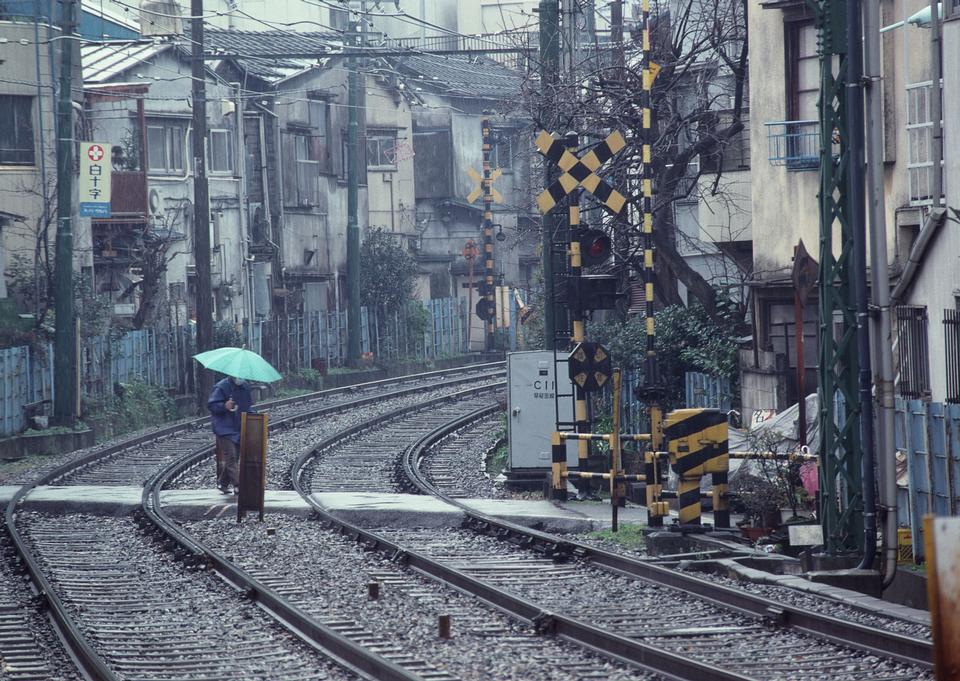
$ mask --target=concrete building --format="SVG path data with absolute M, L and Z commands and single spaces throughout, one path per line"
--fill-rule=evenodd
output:
M 753 248 L 754 350 L 743 354 L 744 410 L 779 409 L 796 402 L 796 324 L 794 320 L 794 288 L 790 278 L 794 247 L 801 238 L 812 256 L 818 259 L 819 217 L 819 128 L 817 110 L 819 91 L 819 65 L 814 17 L 803 3 L 789 0 L 754 0 L 749 7 L 749 31 L 754 36 L 783 36 L 779 39 L 751 41 L 751 64 L 764 64 L 763 70 L 752 69 L 750 81 Z M 929 105 L 932 92 L 930 31 L 905 20 L 929 5 L 919 0 L 884 0 L 881 4 L 881 23 L 889 28 L 881 33 L 884 144 L 883 148 L 888 260 L 897 301 L 895 327 L 900 327 L 894 355 L 899 358 L 898 394 L 943 400 L 946 396 L 928 380 L 922 385 L 907 374 L 928 363 L 931 374 L 945 366 L 946 356 L 957 350 L 946 348 L 943 329 L 930 330 L 928 347 L 902 340 L 915 332 L 916 321 L 924 314 L 906 309 L 910 306 L 930 306 L 926 313 L 939 324 L 945 297 L 931 294 L 930 284 L 950 293 L 960 287 L 960 270 L 953 255 L 948 255 L 940 210 L 942 197 L 933 197 L 932 124 Z M 944 70 L 946 203 L 955 206 L 958 180 L 948 177 L 956 161 L 957 122 L 948 103 L 957 99 L 955 67 Z M 814 292 L 804 308 L 803 332 L 808 393 L 816 386 L 818 312 Z M 956 10 L 944 5 L 951 13 L 944 25 L 944 65 L 960 63 L 950 35 L 957 39 Z M 923 263 L 908 272 L 908 262 L 922 255 Z M 898 286 L 901 275 L 908 278 Z
M 175 40 L 163 41 L 140 40 L 91 43 L 83 45 L 84 121 L 86 138 L 113 145 L 113 179 L 112 218 L 92 220 L 96 290 L 113 298 L 117 316 L 132 316 L 135 325 L 159 316 L 181 325 L 193 316 L 196 295 L 192 246 L 194 202 L 193 191 L 191 69 L 183 43 Z M 207 87 L 209 193 L 215 318 L 239 324 L 248 317 L 251 304 L 245 233 L 242 149 L 239 145 L 237 118 L 239 90 L 208 70 Z
M 347 204 L 346 167 L 346 140 L 349 111 L 347 104 L 347 70 L 342 57 L 331 55 L 318 60 L 292 58 L 272 59 L 227 58 L 216 67 L 223 78 L 243 84 L 244 131 L 247 177 L 246 211 L 251 225 L 251 246 L 257 274 L 271 293 L 269 304 L 276 314 L 340 310 L 345 301 Z M 411 108 L 394 75 L 372 64 L 365 79 L 360 125 L 361 163 L 367 169 L 360 182 L 358 216 L 362 237 L 371 226 L 397 235 L 398 244 L 408 249 L 416 232 Z M 241 54 L 244 48 L 280 54 L 314 49 L 328 51 L 339 39 L 328 34 L 300 34 L 211 30 L 207 36 L 212 47 Z
M 482 173 L 482 121 L 485 111 L 489 111 L 492 138 L 491 165 L 502 173 L 493 185 L 502 197 L 502 202 L 492 204 L 496 236 L 494 244 L 495 279 L 498 283 L 529 288 L 539 259 L 534 250 L 541 221 L 533 205 L 535 179 L 531 174 L 531 163 L 535 153 L 531 124 L 513 113 L 522 87 L 522 75 L 488 59 L 421 55 L 392 59 L 391 63 L 415 101 L 413 109 L 413 145 L 416 185 L 416 255 L 424 273 L 420 295 L 425 298 L 462 297 L 467 310 L 471 296 L 474 304 L 479 300 L 478 284 L 484 277 L 483 257 L 475 257 L 472 265 L 464 253 L 470 240 L 483 252 L 482 199 L 467 200 L 478 186 L 467 171 Z M 470 337 L 476 348 L 482 348 L 482 321 L 470 312 Z
M 36 313 L 36 294 L 26 290 L 33 286 L 44 287 L 53 270 L 53 251 L 57 227 L 57 175 L 55 115 L 58 87 L 53 74 L 59 72 L 62 49 L 73 49 L 74 82 L 80 83 L 80 52 L 76 41 L 55 40 L 61 31 L 44 13 L 47 3 L 22 2 L 0 4 L 0 34 L 5 39 L 0 46 L 0 263 L 4 276 L 0 278 L 0 300 L 21 290 L 23 300 L 14 301 L 16 310 L 22 313 Z M 75 271 L 89 273 L 91 264 L 89 219 L 74 219 Z M 75 112 L 80 106 L 80 95 L 74 95 Z

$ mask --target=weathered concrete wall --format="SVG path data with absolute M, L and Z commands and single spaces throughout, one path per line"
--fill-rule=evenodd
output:
M 39 230 L 46 225 L 52 250 L 57 230 L 56 213 L 56 138 L 54 126 L 56 103 L 53 94 L 52 68 L 59 69 L 63 41 L 54 41 L 49 45 L 32 45 L 38 36 L 42 42 L 56 37 L 59 29 L 38 25 L 36 37 L 34 23 L 0 21 L 0 33 L 6 41 L 0 47 L 0 94 L 31 97 L 34 158 L 31 165 L 0 165 L 0 211 L 10 216 L 0 220 L 0 266 L 6 275 L 19 259 L 27 268 L 32 266 Z M 89 218 L 75 218 L 73 222 L 75 269 L 91 265 Z M 68 41 L 74 50 L 74 78 L 77 83 L 80 77 L 79 42 Z M 0 298 L 6 297 L 6 276 L 0 278 Z M 44 220 L 44 196 L 49 207 L 48 218 Z M 19 44 L 20 39 L 28 42 L 23 45 Z
M 943 321 L 944 310 L 955 310 L 960 293 L 960 231 L 954 223 L 947 222 L 938 231 L 932 243 L 927 246 L 923 262 L 903 303 L 911 305 L 926 306 L 928 316 L 928 350 L 931 399 L 936 402 L 946 402 L 946 351 Z

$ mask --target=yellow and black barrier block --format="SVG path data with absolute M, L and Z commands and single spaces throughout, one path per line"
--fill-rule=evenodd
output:
M 712 478 L 715 528 L 729 528 L 729 506 L 726 494 L 729 462 L 728 426 L 725 412 L 713 409 L 681 409 L 670 412 L 664 421 L 663 433 L 668 442 L 671 465 L 679 477 L 678 490 L 680 525 L 701 525 L 701 505 L 700 482 L 703 475 L 711 474 Z
M 551 436 L 551 451 L 552 455 L 551 472 L 551 478 L 548 498 L 564 501 L 567 499 L 567 486 L 568 469 L 566 455 L 566 447 L 564 438 L 562 433 L 558 432 L 553 432 Z

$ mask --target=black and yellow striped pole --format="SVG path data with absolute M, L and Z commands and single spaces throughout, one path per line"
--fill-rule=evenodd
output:
M 661 501 L 662 487 L 658 475 L 658 463 L 659 453 L 662 449 L 662 392 L 655 343 L 654 248 L 653 229 L 652 106 L 652 88 L 655 75 L 654 66 L 651 61 L 650 7 L 649 0 L 642 1 L 642 85 L 641 96 L 642 118 L 642 173 L 641 180 L 643 267 L 646 327 L 646 351 L 644 369 L 644 385 L 641 391 L 642 397 L 649 405 L 651 449 L 645 456 L 646 492 L 646 502 L 648 510 L 648 525 L 661 527 L 667 511 L 665 503 Z
M 579 284 L 583 263 L 579 238 L 580 230 L 580 189 L 575 189 L 569 193 L 568 211 L 569 233 L 569 262 L 570 266 L 569 289 L 575 296 L 571 301 L 570 310 L 572 324 L 571 342 L 575 346 L 585 340 L 585 325 Z M 575 420 L 577 433 L 590 433 L 590 426 L 586 393 L 579 386 L 575 386 Z M 590 444 L 588 440 L 579 440 L 578 445 L 578 471 L 589 471 L 589 456 Z M 565 137 L 565 145 L 568 149 L 576 149 L 579 145 L 579 137 L 576 132 L 570 132 Z M 585 478 L 578 486 L 581 493 L 588 491 L 589 483 Z
M 482 151 L 483 165 L 482 169 L 483 207 L 483 225 L 485 272 L 485 280 L 483 296 L 486 303 L 486 311 L 485 326 L 486 330 L 485 343 L 485 348 L 488 352 L 494 350 L 494 337 L 496 313 L 495 299 L 494 266 L 492 204 L 494 199 L 492 189 L 491 166 L 491 133 L 489 117 L 485 116 L 481 120 L 482 130 Z

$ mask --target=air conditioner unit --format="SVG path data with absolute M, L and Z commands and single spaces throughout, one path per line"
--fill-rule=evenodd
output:
M 151 188 L 148 197 L 148 208 L 151 216 L 158 220 L 163 220 L 165 216 L 165 201 L 161 192 L 155 188 Z

